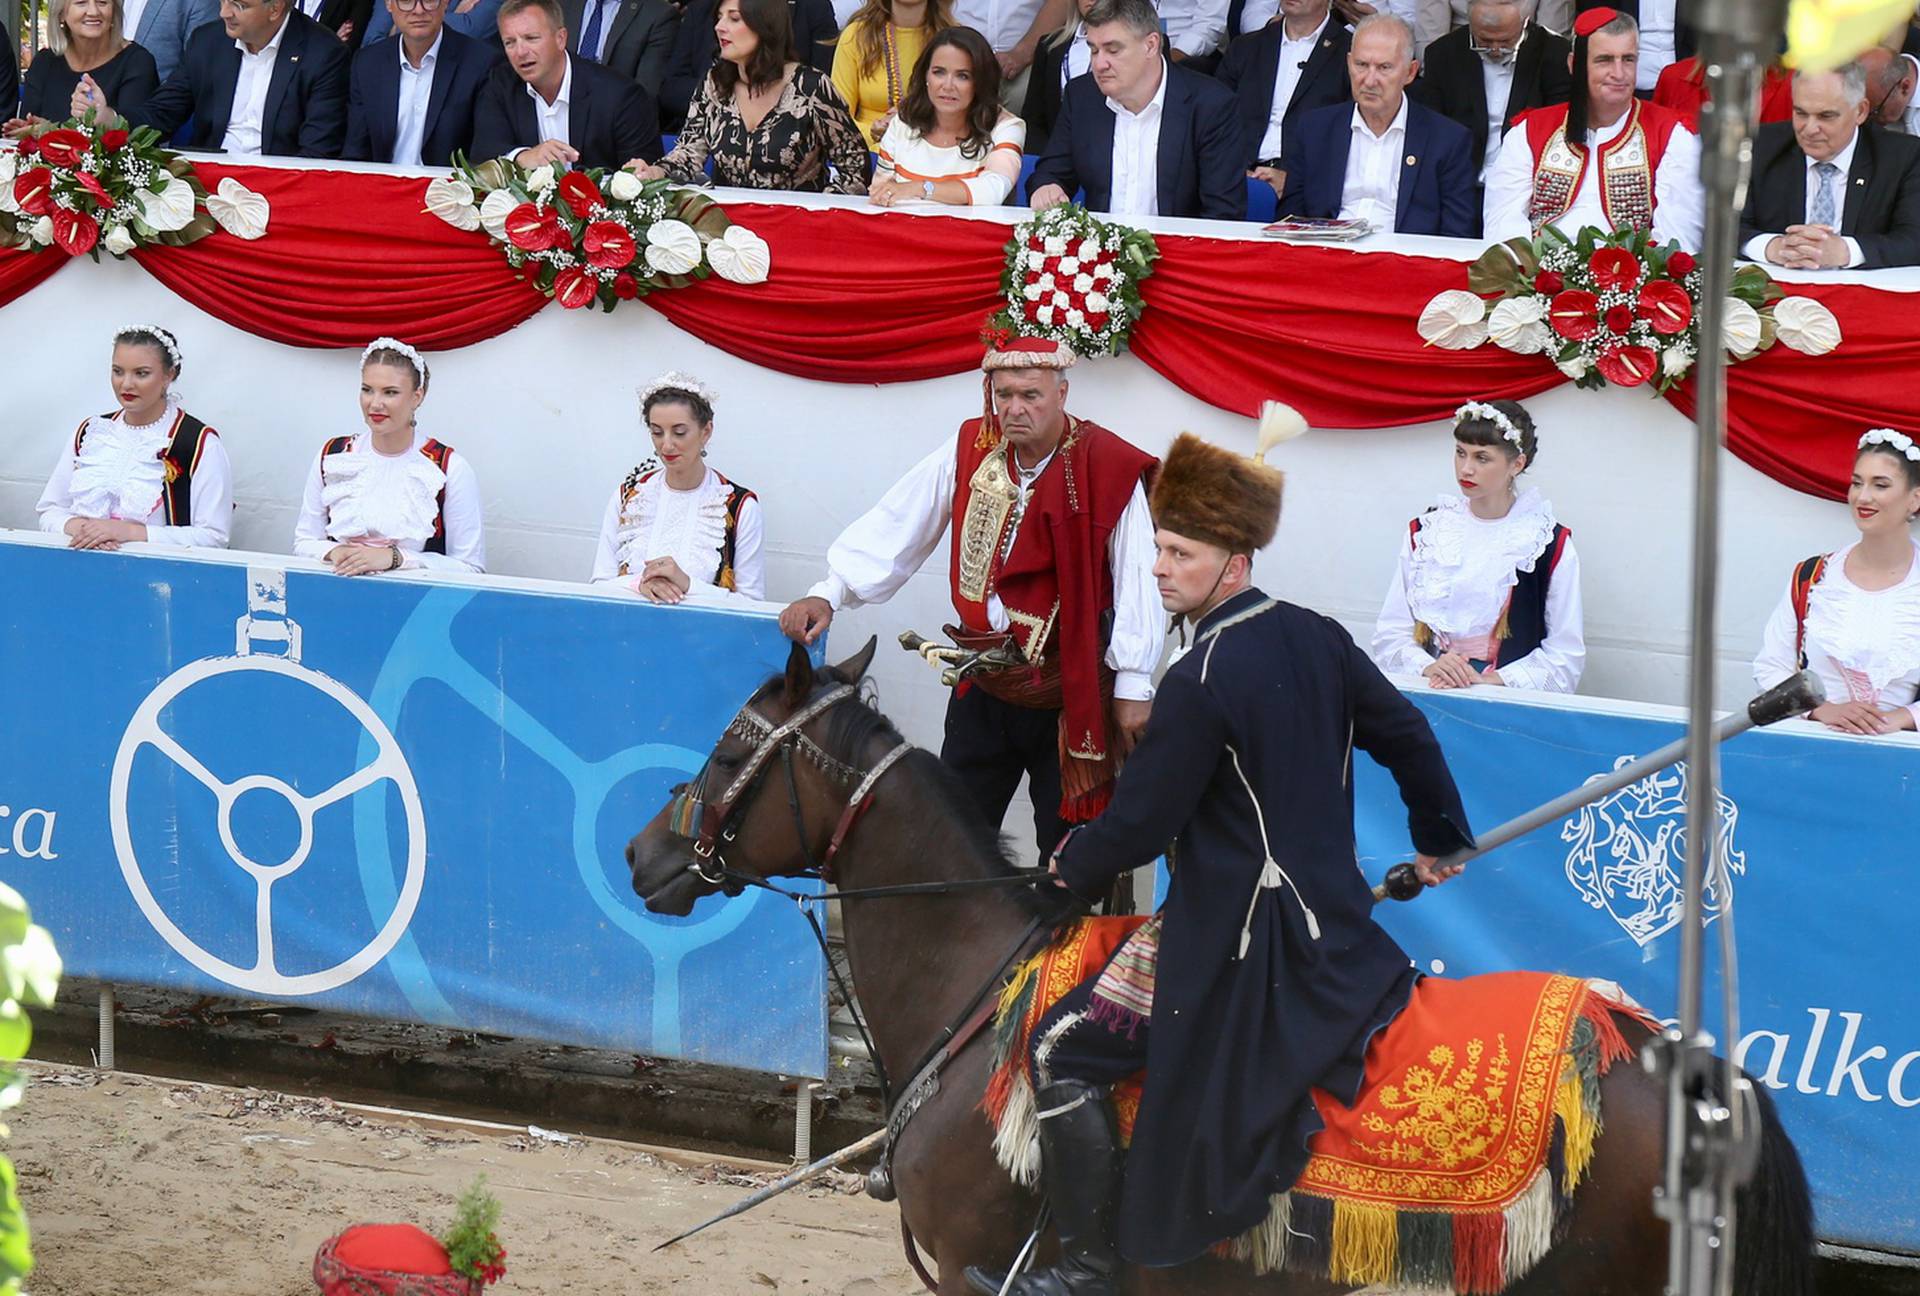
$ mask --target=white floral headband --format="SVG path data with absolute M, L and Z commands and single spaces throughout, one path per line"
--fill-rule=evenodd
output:
M 1858 444 L 1858 449 L 1863 451 L 1874 445 L 1884 446 L 1888 451 L 1902 455 L 1909 461 L 1920 462 L 1920 448 L 1913 439 L 1902 433 L 1889 429 L 1872 429 L 1862 436 Z
M 116 345 L 131 340 L 143 341 L 151 340 L 158 343 L 168 358 L 171 368 L 177 371 L 182 368 L 183 362 L 177 341 L 169 331 L 156 325 L 131 325 L 120 328 L 112 338 Z
M 1520 430 L 1507 414 L 1495 407 L 1481 402 L 1470 402 L 1459 407 L 1454 416 L 1454 426 L 1456 431 L 1461 424 L 1469 420 L 1487 421 L 1500 429 L 1503 438 L 1519 448 L 1524 448 L 1524 439 Z
M 374 340 L 362 351 L 361 364 L 363 368 L 376 352 L 386 351 L 396 353 L 405 358 L 413 369 L 417 383 L 424 383 L 427 375 L 427 364 L 421 353 L 412 346 L 390 336 L 382 336 Z
M 718 403 L 715 393 L 699 380 L 691 375 L 677 371 L 669 371 L 637 390 L 642 411 L 657 394 L 669 390 L 686 392 L 699 397 L 712 410 Z

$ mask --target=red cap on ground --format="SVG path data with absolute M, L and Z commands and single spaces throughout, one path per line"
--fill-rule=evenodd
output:
M 453 1272 L 445 1249 L 438 1239 L 409 1224 L 365 1224 L 352 1227 L 323 1244 L 315 1260 L 314 1279 L 325 1296 L 363 1296 L 367 1293 L 405 1293 L 410 1296 L 464 1296 L 472 1290 L 468 1279 Z

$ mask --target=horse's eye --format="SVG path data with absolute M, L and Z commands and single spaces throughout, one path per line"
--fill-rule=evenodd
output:
M 714 763 L 717 768 L 726 771 L 733 771 L 738 769 L 743 762 L 743 758 L 736 754 L 719 754 L 714 757 Z

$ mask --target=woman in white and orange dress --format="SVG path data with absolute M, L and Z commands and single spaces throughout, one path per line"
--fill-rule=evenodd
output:
M 231 468 L 218 433 L 185 411 L 172 387 L 184 367 L 179 344 L 171 332 L 156 325 L 125 327 L 114 335 L 110 377 L 118 405 L 113 412 L 87 418 L 63 445 L 49 481 L 37 504 L 41 530 L 69 537 L 70 548 L 115 550 L 123 543 L 137 541 L 192 547 L 227 547 L 233 505 Z
M 641 411 L 653 444 L 654 457 L 637 466 L 617 488 L 605 511 L 591 581 L 619 584 L 651 602 L 673 604 L 695 594 L 758 601 L 765 597 L 761 510 L 756 496 L 705 463 L 713 429 L 714 394 L 694 377 L 671 371 L 640 390 Z
M 1812 670 L 1823 683 L 1828 700 L 1808 716 L 1840 732 L 1871 735 L 1915 729 L 1920 710 L 1920 584 L 1920 551 L 1911 534 L 1911 523 L 1920 513 L 1920 445 L 1904 433 L 1876 428 L 1859 440 L 1847 501 L 1860 538 L 1838 551 L 1808 558 L 1795 566 L 1786 592 L 1767 623 L 1753 673 L 1761 688 L 1770 687 L 1803 668 Z
M 890 207 L 913 201 L 954 205 L 1000 205 L 1018 181 L 1026 132 L 1025 122 L 999 105 L 1000 66 L 986 39 L 970 28 L 954 27 L 938 33 L 915 64 L 909 88 L 880 143 L 869 197 L 877 205 Z
M 478 479 L 464 457 L 418 427 L 418 412 L 427 395 L 430 374 L 425 360 L 414 347 L 385 336 L 371 343 L 362 354 L 359 398 L 365 431 L 329 439 L 310 469 L 295 533 L 295 553 L 327 562 L 338 575 L 360 575 L 412 568 L 477 573 L 486 569 Z

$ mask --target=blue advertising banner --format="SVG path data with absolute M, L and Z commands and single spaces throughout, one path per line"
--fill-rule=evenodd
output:
M 1911 878 L 1914 822 L 1920 815 L 1920 747 L 1908 740 L 1846 739 L 1797 726 L 1749 733 L 1724 746 L 1721 802 L 1730 886 L 1708 890 L 1708 923 L 1736 920 L 1741 958 L 1738 1059 L 1771 1089 L 1813 1181 L 1822 1238 L 1872 1248 L 1920 1252 L 1920 1008 L 1912 991 Z M 1423 969 L 1454 976 L 1530 967 L 1616 981 L 1658 1017 L 1674 1015 L 1684 871 L 1687 770 L 1675 766 L 1469 865 L 1463 877 L 1410 903 L 1383 905 L 1381 918 Z M 1408 690 L 1435 727 L 1477 828 L 1488 828 L 1681 735 L 1677 720 Z M 1355 764 L 1361 867 L 1374 880 L 1408 853 L 1404 808 L 1384 771 L 1362 759 Z M 1707 992 L 1712 1029 L 1723 1042 L 1717 979 Z
M 26 895 L 75 975 L 305 1003 L 360 1015 L 498 1032 L 797 1075 L 826 1074 L 825 970 L 809 931 L 790 904 L 766 893 L 705 901 L 685 920 L 649 914 L 630 888 L 623 847 L 697 766 L 748 693 L 785 662 L 789 648 L 770 613 L 654 605 L 528 582 L 337 576 L 259 557 L 172 558 L 0 542 L 8 625 L 1 643 L 0 877 Z

